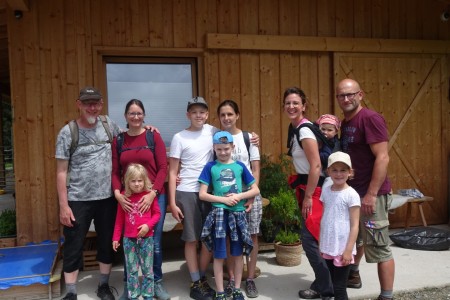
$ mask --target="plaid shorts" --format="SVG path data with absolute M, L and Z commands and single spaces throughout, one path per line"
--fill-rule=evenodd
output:
M 262 217 L 262 199 L 261 195 L 257 195 L 254 200 L 252 209 L 250 211 L 247 215 L 248 228 L 249 232 L 251 235 L 258 234 L 260 230 L 260 225 Z

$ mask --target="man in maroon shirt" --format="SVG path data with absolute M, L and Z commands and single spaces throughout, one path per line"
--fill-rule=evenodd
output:
M 384 118 L 376 112 L 361 106 L 364 94 L 357 81 L 350 79 L 344 79 L 337 85 L 336 92 L 337 101 L 344 114 L 344 119 L 341 129 L 341 144 L 343 151 L 348 153 L 351 158 L 355 175 L 354 179 L 349 181 L 349 185 L 353 187 L 359 194 L 361 198 L 361 209 L 360 224 L 355 261 L 349 276 L 348 287 L 355 288 L 361 288 L 362 284 L 359 274 L 359 262 L 365 253 L 367 263 L 378 263 L 378 274 L 381 290 L 378 300 L 388 300 L 393 298 L 393 286 L 395 270 L 395 264 L 389 244 L 388 231 L 389 222 L 388 217 L 388 208 L 392 200 L 391 185 L 387 177 L 387 170 L 389 162 L 388 145 L 388 132 Z

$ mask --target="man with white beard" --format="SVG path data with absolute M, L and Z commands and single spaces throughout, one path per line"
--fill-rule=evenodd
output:
M 117 202 L 113 196 L 111 187 L 112 159 L 111 143 L 113 137 L 119 133 L 119 127 L 106 116 L 100 116 L 103 105 L 103 100 L 100 91 L 93 87 L 86 87 L 80 90 L 79 97 L 76 102 L 80 115 L 75 121 L 64 126 L 60 131 L 57 138 L 56 147 L 57 170 L 56 176 L 60 213 L 60 221 L 64 228 L 63 268 L 67 295 L 62 299 L 71 300 L 77 300 L 77 291 L 76 287 L 79 270 L 82 266 L 83 260 L 83 242 L 93 219 L 97 236 L 97 259 L 100 269 L 100 274 L 97 295 L 100 299 L 114 300 L 112 289 L 109 285 L 109 278 L 113 261 L 112 238 L 117 206 Z M 76 141 L 78 135 L 78 143 L 72 144 L 72 140 Z

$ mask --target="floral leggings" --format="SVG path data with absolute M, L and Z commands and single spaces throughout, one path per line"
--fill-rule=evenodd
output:
M 153 299 L 154 293 L 153 255 L 154 249 L 153 237 L 139 238 L 130 238 L 124 237 L 123 240 L 125 256 L 126 269 L 128 273 L 127 279 L 128 297 L 131 299 L 138 299 L 140 295 L 145 299 Z M 143 277 L 141 289 L 140 287 L 139 276 L 139 267 L 140 265 Z

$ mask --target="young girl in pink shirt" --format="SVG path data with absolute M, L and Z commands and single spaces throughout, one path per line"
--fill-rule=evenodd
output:
M 128 273 L 127 279 L 128 299 L 138 299 L 140 295 L 145 299 L 153 299 L 154 293 L 153 254 L 153 236 L 154 228 L 160 218 L 160 209 L 157 201 L 152 202 L 150 210 L 141 214 L 139 210 L 139 205 L 138 201 L 145 195 L 152 191 L 152 184 L 148 176 L 145 168 L 139 164 L 130 164 L 128 167 L 124 177 L 124 185 L 125 189 L 122 193 L 130 200 L 133 206 L 132 211 L 126 212 L 119 204 L 117 211 L 112 245 L 115 252 L 120 245 L 120 238 L 123 231 L 123 244 L 125 256 L 125 262 Z M 139 265 L 143 276 L 142 287 L 139 283 Z

